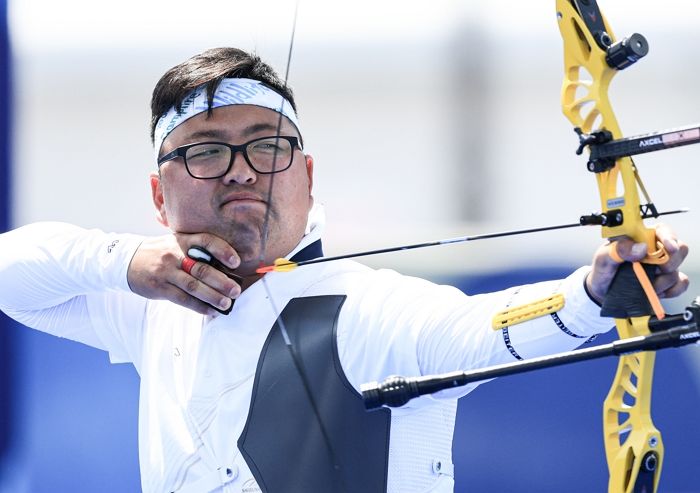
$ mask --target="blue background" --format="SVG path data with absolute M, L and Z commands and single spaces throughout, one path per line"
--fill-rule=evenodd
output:
M 5 365 L 13 375 L 13 386 L 4 386 L 2 412 L 11 413 L 10 446 L 4 455 L 13 465 L 13 480 L 5 491 L 41 493 L 60 492 L 139 492 L 137 444 L 138 377 L 130 365 L 109 365 L 106 354 L 73 342 L 65 341 L 13 324 L 3 330 L 9 338 L 10 365 Z M 615 371 L 616 361 L 612 358 L 497 380 L 481 387 L 460 402 L 454 446 L 457 492 L 606 492 L 607 476 L 602 439 L 602 404 Z M 697 392 L 677 348 L 658 353 L 654 402 L 655 424 L 662 430 L 667 449 L 661 492 L 700 492 L 700 478 L 694 453 L 700 434 L 694 420 L 700 405 Z M 562 276 L 568 268 L 552 268 L 504 273 L 498 276 L 453 280 L 469 292 L 487 291 L 511 284 Z M 599 343 L 613 339 L 611 335 L 600 338 Z

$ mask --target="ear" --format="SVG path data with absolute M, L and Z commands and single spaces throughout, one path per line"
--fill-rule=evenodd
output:
M 305 157 L 306 171 L 308 179 L 308 183 L 309 195 L 313 200 L 312 196 L 313 182 L 313 173 L 314 159 L 310 154 L 306 154 Z
M 156 218 L 163 226 L 168 227 L 168 223 L 162 188 L 161 178 L 158 173 L 151 173 L 150 177 L 150 181 L 153 203 L 156 209 Z

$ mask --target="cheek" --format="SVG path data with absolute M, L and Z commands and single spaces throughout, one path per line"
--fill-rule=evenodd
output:
M 208 198 L 210 194 L 196 187 L 188 186 L 177 186 L 177 184 L 164 184 L 164 202 L 171 228 L 176 231 L 185 232 L 191 229 L 202 221 L 206 211 L 210 210 L 210 204 Z
M 280 212 L 286 223 L 290 233 L 296 236 L 302 236 L 306 227 L 308 219 L 308 213 L 312 204 L 309 191 L 307 175 L 296 176 L 293 184 L 286 188 L 286 195 L 280 204 L 283 208 Z
M 308 178 L 306 174 L 296 173 L 284 185 L 279 187 L 280 194 L 278 196 L 281 202 L 285 207 L 290 209 L 296 214 L 304 214 L 308 211 L 310 198 Z

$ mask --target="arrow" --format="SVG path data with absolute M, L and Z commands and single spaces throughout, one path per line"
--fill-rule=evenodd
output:
M 256 273 L 263 274 L 270 272 L 288 272 L 302 266 L 333 261 L 367 256 L 400 251 L 417 249 L 443 245 L 518 235 L 571 228 L 597 224 L 589 221 L 584 222 L 584 218 L 588 218 L 592 216 L 584 216 L 580 222 L 574 223 L 508 231 L 450 238 L 419 243 L 384 248 L 329 257 L 324 257 L 298 262 L 293 262 L 284 258 L 277 258 L 272 265 L 262 266 L 256 269 Z M 653 214 L 649 213 L 641 215 L 644 219 L 659 216 L 686 213 L 690 209 L 679 209 Z

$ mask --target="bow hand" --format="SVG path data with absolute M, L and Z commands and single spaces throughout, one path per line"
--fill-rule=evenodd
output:
M 610 242 L 600 247 L 593 256 L 592 269 L 586 280 L 587 291 L 598 304 L 602 305 L 610 289 L 612 283 L 621 265 L 621 261 L 632 263 L 641 261 L 647 256 L 648 248 L 646 243 L 637 243 L 627 237 L 619 237 L 614 242 Z M 678 239 L 671 229 L 665 225 L 657 225 L 656 230 L 656 241 L 663 246 L 669 258 L 666 263 L 656 266 L 652 266 L 653 288 L 659 298 L 672 298 L 683 294 L 689 286 L 688 276 L 678 270 L 688 254 L 688 247 L 685 243 Z

